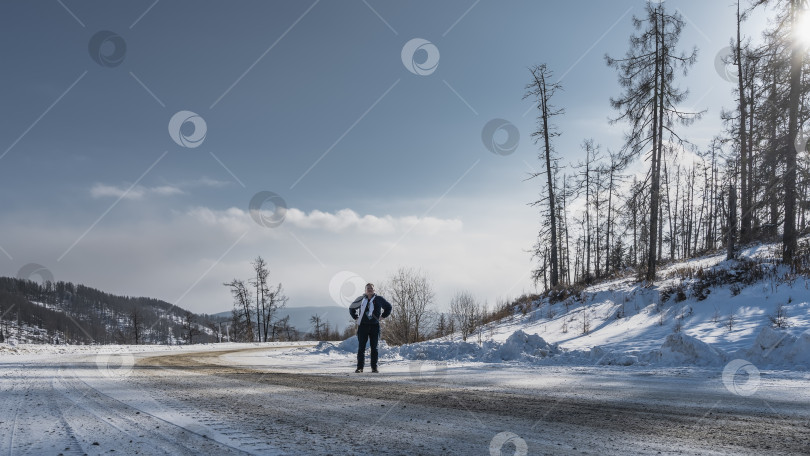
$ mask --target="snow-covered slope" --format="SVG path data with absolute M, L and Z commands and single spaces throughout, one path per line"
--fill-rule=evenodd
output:
M 399 347 L 383 347 L 382 355 L 391 359 L 495 362 L 518 361 L 536 364 L 585 364 L 722 366 L 737 358 L 754 361 L 761 367 L 810 370 L 810 278 L 792 273 L 787 267 L 775 265 L 776 245 L 762 245 L 742 251 L 738 260 L 726 261 L 723 253 L 670 265 L 659 272 L 661 279 L 652 286 L 630 277 L 599 283 L 563 300 L 552 302 L 547 298 L 534 302 L 531 310 L 482 327 L 462 342 L 458 334 L 431 341 Z M 335 350 L 350 352 L 356 351 L 356 340 L 352 338 L 341 344 L 322 344 L 317 350 L 325 354 Z M 776 328 L 773 321 L 779 317 L 786 328 Z

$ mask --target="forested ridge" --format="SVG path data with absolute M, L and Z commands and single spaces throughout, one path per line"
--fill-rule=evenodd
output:
M 192 313 L 175 305 L 154 298 L 118 296 L 79 284 L 46 281 L 42 283 L 16 278 L 0 277 L 0 336 L 4 339 L 12 338 L 37 343 L 75 343 L 86 344 L 95 343 L 168 344 L 211 341 L 216 340 L 218 325 L 217 319 Z

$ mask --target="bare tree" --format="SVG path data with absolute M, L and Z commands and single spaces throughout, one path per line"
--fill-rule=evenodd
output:
M 697 60 L 697 48 L 688 53 L 677 54 L 675 49 L 685 23 L 681 15 L 677 12 L 671 14 L 666 11 L 664 2 L 648 2 L 646 6 L 646 19 L 633 18 L 634 27 L 642 33 L 630 38 L 630 49 L 622 60 L 606 56 L 607 65 L 619 71 L 619 83 L 625 90 L 619 99 L 611 99 L 612 107 L 621 112 L 617 118 L 612 119 L 611 123 L 626 121 L 632 127 L 626 138 L 624 150 L 627 160 L 647 150 L 650 158 L 650 169 L 648 175 L 650 180 L 649 233 L 646 279 L 655 280 L 660 218 L 660 186 L 661 166 L 664 150 L 664 134 L 668 132 L 670 139 L 680 143 L 684 142 L 673 130 L 675 123 L 688 124 L 700 117 L 702 113 L 681 112 L 678 107 L 686 98 L 688 91 L 682 91 L 674 86 L 675 72 L 680 69 L 684 74 Z
M 265 295 L 268 291 L 267 284 L 267 280 L 269 273 L 266 261 L 260 256 L 257 257 L 252 264 L 255 276 L 250 282 L 255 288 L 256 292 L 255 302 L 256 308 L 256 317 L 258 341 L 267 341 L 266 326 L 262 323 L 265 319 L 266 310 L 265 305 Z M 265 329 L 264 334 L 264 339 L 262 339 L 262 329 Z
M 324 338 L 322 333 L 325 325 L 320 316 L 315 314 L 310 317 L 310 322 L 313 327 L 313 334 L 316 340 L 323 340 Z
M 237 340 L 246 341 L 255 341 L 251 317 L 251 309 L 252 301 L 250 295 L 243 280 L 233 279 L 232 281 L 223 285 L 230 287 L 234 300 L 234 307 L 232 311 L 233 327 L 234 335 Z
M 554 176 L 552 172 L 553 150 L 551 143 L 551 138 L 559 135 L 550 123 L 550 118 L 564 113 L 563 109 L 556 109 L 549 103 L 557 90 L 561 90 L 561 84 L 547 81 L 552 77 L 552 72 L 546 65 L 542 64 L 530 68 L 532 80 L 526 87 L 527 91 L 523 98 L 532 97 L 536 99 L 540 113 L 538 117 L 538 130 L 532 133 L 532 137 L 536 137 L 535 142 L 541 141 L 543 152 L 540 158 L 544 162 L 546 178 L 546 195 L 531 205 L 547 204 L 548 224 L 551 240 L 549 247 L 550 251 L 550 287 L 556 287 L 559 283 L 559 267 L 556 210 L 555 187 Z M 533 274 L 536 284 L 538 280 L 539 271 L 535 270 Z M 530 178 L 539 176 L 543 173 L 533 173 Z M 540 247 L 539 242 L 534 254 L 536 255 Z
M 206 325 L 212 332 L 217 342 L 220 343 L 222 342 L 221 322 L 207 321 Z
M 138 345 L 143 342 L 143 337 L 144 325 L 142 320 L 141 315 L 137 307 L 133 305 L 130 315 L 130 320 L 131 328 L 130 328 L 135 344 Z
M 284 294 L 282 285 L 280 282 L 273 291 L 269 291 L 269 288 L 264 296 L 263 313 L 264 337 L 264 341 L 268 342 L 268 334 L 269 330 L 273 329 L 273 320 L 279 309 L 284 308 L 289 298 Z M 276 340 L 277 331 L 276 333 L 275 329 L 270 337 L 270 340 Z
M 380 287 L 394 308 L 386 326 L 387 339 L 396 344 L 405 344 L 424 340 L 424 328 L 431 326 L 430 318 L 432 314 L 428 311 L 433 307 L 435 294 L 431 284 L 426 275 L 417 269 L 401 267 Z
M 468 336 L 474 331 L 477 315 L 479 311 L 479 306 L 472 294 L 466 291 L 460 291 L 455 294 L 450 303 L 450 314 L 454 323 L 457 324 L 457 328 L 461 333 L 463 341 L 466 341 Z
M 593 197 L 597 192 L 594 186 L 595 182 L 594 177 L 596 169 L 596 163 L 600 158 L 601 145 L 595 144 L 593 139 L 588 139 L 583 141 L 581 148 L 586 152 L 586 161 L 575 166 L 582 170 L 579 175 L 576 184 L 578 193 L 584 192 L 585 200 L 583 219 L 583 241 L 584 243 L 582 269 L 582 280 L 589 282 L 592 278 L 591 274 L 592 230 L 591 215 L 590 208 L 594 205 L 593 201 Z
M 740 0 L 737 0 L 736 23 L 736 41 L 734 45 L 734 62 L 738 69 L 738 92 L 740 163 L 740 184 L 741 198 L 740 205 L 742 212 L 741 217 L 740 240 L 743 244 L 750 241 L 752 224 L 750 190 L 748 184 L 749 169 L 748 156 L 748 148 L 749 140 L 746 121 L 748 116 L 744 81 L 745 75 L 742 49 L 741 26 L 743 19 L 740 8 Z
M 193 338 L 201 333 L 200 329 L 195 321 L 195 317 L 193 313 L 186 311 L 183 322 L 183 334 L 184 338 L 188 344 L 193 344 Z

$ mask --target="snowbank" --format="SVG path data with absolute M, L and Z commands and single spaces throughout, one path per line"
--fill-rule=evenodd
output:
M 492 363 L 515 362 L 527 364 L 605 365 L 628 366 L 632 365 L 671 367 L 683 366 L 722 367 L 732 358 L 745 358 L 759 367 L 786 367 L 796 370 L 807 370 L 810 366 L 810 330 L 792 332 L 764 327 L 752 348 L 730 353 L 682 332 L 668 335 L 658 349 L 621 351 L 598 346 L 585 351 L 579 350 L 565 351 L 556 344 L 549 343 L 537 334 L 529 334 L 521 330 L 514 331 L 504 342 L 489 340 L 480 344 L 461 341 L 430 341 L 391 347 L 380 341 L 379 355 L 390 360 L 475 362 Z M 355 336 L 339 343 L 323 342 L 308 351 L 311 355 L 345 356 L 356 353 L 358 344 Z
M 753 346 L 741 356 L 760 367 L 789 367 L 796 370 L 807 370 L 810 366 L 810 329 L 802 331 L 803 328 L 795 330 L 783 329 L 776 329 L 769 327 L 764 327 L 759 333 Z
M 398 352 L 399 356 L 405 359 L 416 360 L 429 360 L 446 361 L 450 360 L 459 361 L 475 361 L 479 359 L 483 349 L 476 344 L 462 341 L 455 342 L 447 341 L 439 342 L 425 342 L 405 345 L 398 347 Z
M 557 344 L 549 344 L 543 338 L 536 334 L 527 334 L 521 330 L 516 330 L 503 344 L 493 343 L 494 346 L 489 349 L 482 358 L 486 361 L 494 362 L 505 361 L 538 361 L 553 355 L 558 355 L 562 352 Z
M 719 366 L 725 363 L 728 357 L 726 353 L 707 344 L 694 337 L 681 333 L 677 333 L 669 335 L 661 348 L 659 363 L 667 366 L 680 365 L 713 366 Z
M 461 341 L 429 341 L 404 345 L 397 347 L 390 347 L 380 340 L 379 351 L 381 357 L 398 358 L 411 360 L 490 362 L 517 361 L 536 362 L 554 355 L 560 355 L 562 351 L 557 344 L 550 344 L 537 334 L 528 334 L 518 329 L 505 342 L 485 341 L 480 345 L 473 343 Z M 314 354 L 357 353 L 358 342 L 355 336 L 336 344 L 324 341 L 310 351 Z
M 586 358 L 594 364 L 603 365 L 611 365 L 628 366 L 637 364 L 641 361 L 645 363 L 649 363 L 651 357 L 649 353 L 645 354 L 640 357 L 638 353 L 631 354 L 618 351 L 608 350 L 602 347 L 593 347 L 587 354 Z M 657 359 L 660 357 L 660 351 L 654 351 L 654 358 Z

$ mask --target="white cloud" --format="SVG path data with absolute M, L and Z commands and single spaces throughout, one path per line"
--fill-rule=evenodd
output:
M 161 196 L 171 196 L 185 193 L 183 190 L 175 186 L 167 185 L 152 187 L 145 187 L 140 185 L 120 187 L 97 183 L 90 190 L 91 196 L 96 199 L 108 197 L 128 199 L 129 200 L 139 200 L 150 194 Z
M 286 211 L 284 220 L 280 226 L 335 233 L 350 233 L 384 235 L 408 232 L 431 235 L 443 232 L 461 232 L 464 224 L 458 219 L 445 219 L 433 217 L 401 216 L 403 217 L 366 215 L 361 216 L 351 209 L 343 209 L 333 213 L 315 210 L 308 213 L 296 208 L 291 208 Z M 224 210 L 215 210 L 205 207 L 194 207 L 187 214 L 201 223 L 209 226 L 218 225 L 232 232 L 240 232 L 254 225 L 250 212 L 234 207 Z M 264 216 L 271 218 L 273 214 L 267 212 Z
M 316 210 L 307 213 L 295 208 L 287 210 L 285 222 L 300 228 L 322 230 L 337 232 L 354 231 L 366 234 L 389 234 L 399 231 L 412 230 L 419 233 L 432 234 L 443 231 L 461 231 L 463 224 L 459 219 L 444 219 L 433 217 L 421 217 L 412 216 L 396 217 L 389 215 L 382 216 L 368 215 L 361 216 L 351 209 L 343 209 L 333 213 Z
M 202 225 L 213 227 L 220 227 L 231 233 L 242 233 L 257 226 L 250 217 L 248 212 L 234 207 L 222 211 L 215 210 L 205 207 L 196 207 L 189 210 L 187 214 L 191 219 Z
M 231 185 L 231 182 L 223 181 L 218 180 L 206 177 L 201 177 L 201 178 L 191 181 L 184 183 L 181 187 L 185 186 L 192 187 L 203 187 L 220 188 L 225 187 Z

